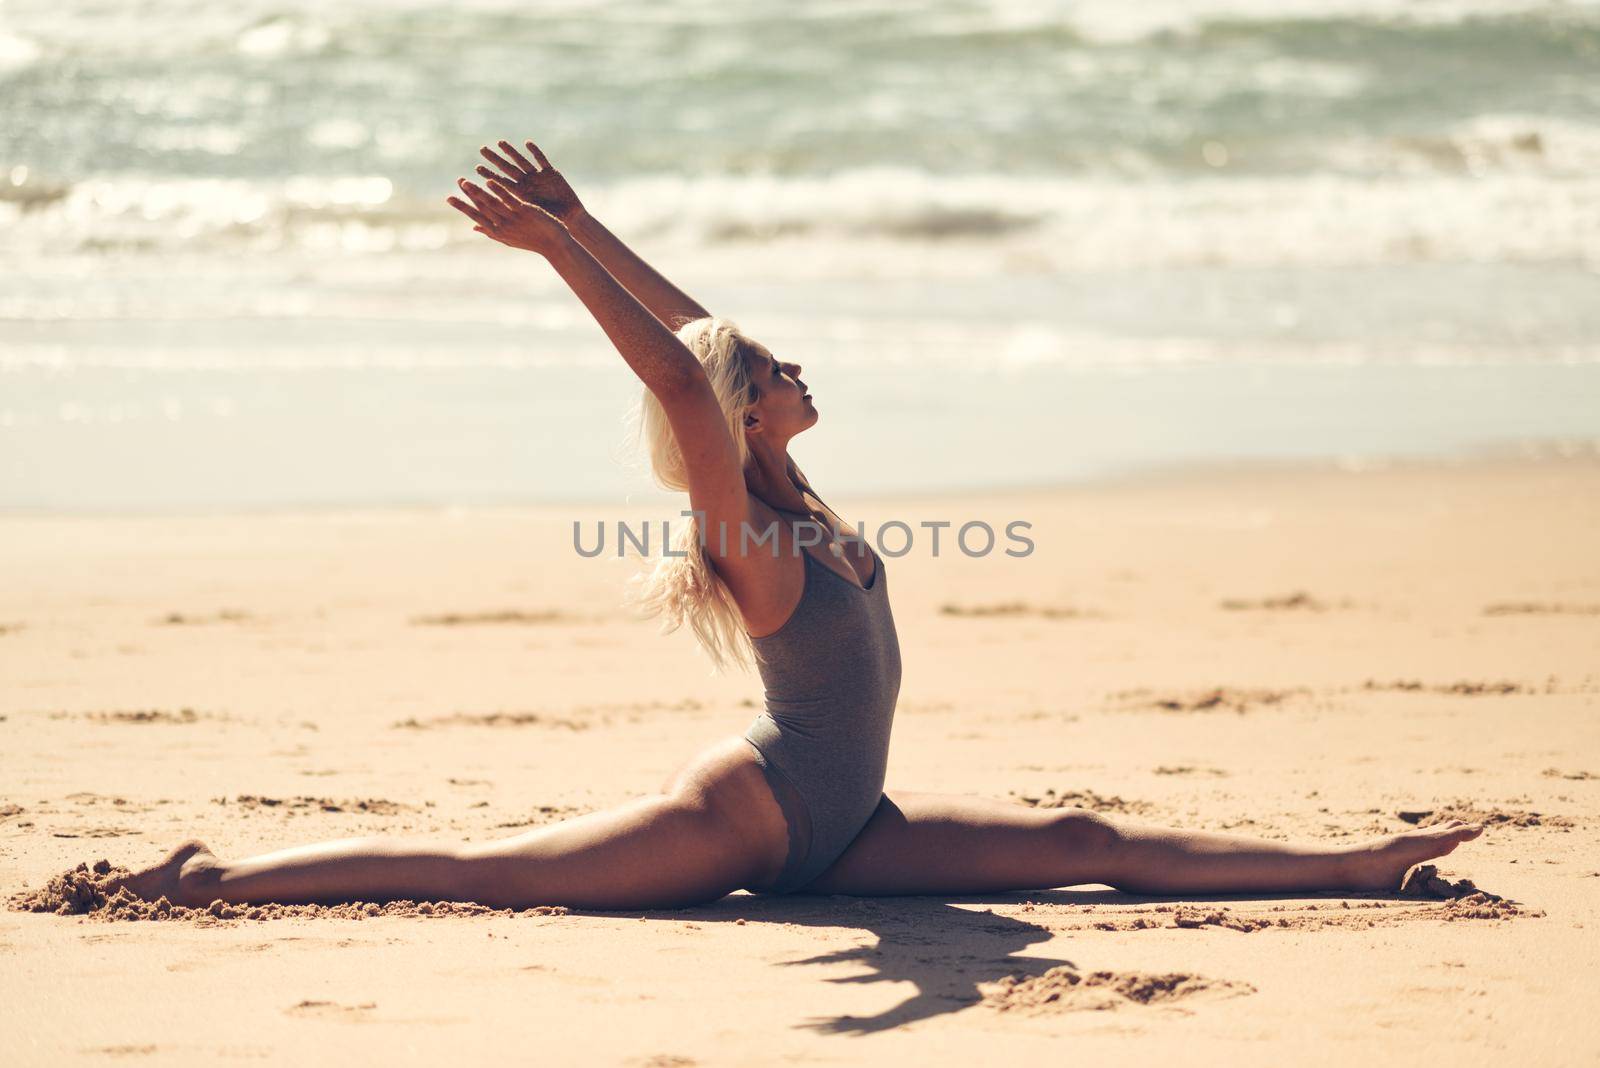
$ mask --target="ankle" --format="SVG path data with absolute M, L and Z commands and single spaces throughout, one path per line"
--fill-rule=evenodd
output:
M 208 905 L 221 895 L 217 893 L 226 870 L 226 864 L 209 854 L 198 854 L 184 862 L 179 871 L 177 881 L 180 896 L 185 900 L 181 903 L 196 907 Z
M 1344 847 L 1337 852 L 1334 859 L 1334 876 L 1337 882 L 1327 888 L 1335 890 L 1370 890 L 1378 888 L 1383 881 L 1385 864 L 1381 849 L 1375 844 L 1370 842 Z

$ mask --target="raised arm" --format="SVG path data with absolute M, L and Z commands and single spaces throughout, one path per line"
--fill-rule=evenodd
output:
M 531 161 L 506 140 L 500 140 L 498 153 L 486 145 L 480 149 L 482 156 L 500 170 L 500 175 L 481 165 L 475 171 L 486 180 L 499 181 L 523 201 L 544 209 L 565 224 L 569 232 L 598 262 L 662 323 L 672 330 L 710 313 L 657 271 L 588 212 L 562 174 L 552 166 L 539 148 L 531 141 L 524 142 Z
M 502 244 L 542 254 L 582 302 L 635 374 L 661 402 L 688 468 L 691 508 L 704 513 L 708 530 L 716 531 L 720 522 L 736 533 L 749 514 L 749 499 L 738 454 L 722 410 L 701 365 L 687 347 L 572 236 L 566 227 L 546 210 L 516 198 L 503 184 L 490 179 L 488 191 L 462 178 L 459 185 L 471 203 L 449 196 L 446 201 L 473 221 L 475 230 Z

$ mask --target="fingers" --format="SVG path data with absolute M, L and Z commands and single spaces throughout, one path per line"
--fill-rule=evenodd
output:
M 539 148 L 538 148 L 531 140 L 527 140 L 524 144 L 541 169 L 551 168 L 548 160 Z
M 476 224 L 474 229 L 484 233 L 486 228 L 491 228 L 495 224 L 475 208 L 452 196 L 446 198 L 446 202 L 451 206 L 464 214 Z
M 479 211 L 488 219 L 491 226 L 508 223 L 513 217 L 515 200 L 508 197 L 509 203 L 501 199 L 501 196 L 487 191 L 464 179 L 459 179 L 458 184 Z M 503 192 L 505 187 L 498 186 Z
M 480 165 L 475 167 L 475 172 L 487 181 L 500 180 L 503 176 L 484 166 Z
M 520 168 L 495 152 L 486 145 L 479 149 L 482 156 L 501 170 L 514 181 L 518 180 L 523 177 L 523 170 L 532 168 Z M 484 169 L 479 167 L 480 172 Z
M 502 140 L 498 144 L 502 151 L 517 162 L 524 171 L 535 171 L 539 169 L 532 164 L 508 141 Z
M 493 193 L 497 197 L 505 203 L 505 207 L 509 210 L 517 210 L 523 206 L 521 200 L 497 178 L 488 178 L 485 183 Z

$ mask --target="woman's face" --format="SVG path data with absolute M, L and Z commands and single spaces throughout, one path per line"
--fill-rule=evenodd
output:
M 818 413 L 804 384 L 799 378 L 801 367 L 796 363 L 780 361 L 764 346 L 756 342 L 747 342 L 746 360 L 751 380 L 759 393 L 750 415 L 755 417 L 754 425 L 747 419 L 747 429 L 761 434 L 774 441 L 785 441 L 818 422 Z

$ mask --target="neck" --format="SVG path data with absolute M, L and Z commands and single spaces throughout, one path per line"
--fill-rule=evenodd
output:
M 770 505 L 794 511 L 806 511 L 807 507 L 798 487 L 794 463 L 787 454 L 786 444 L 774 447 L 752 442 L 749 457 L 743 470 L 748 491 Z

